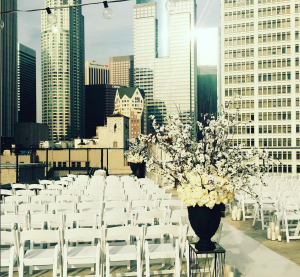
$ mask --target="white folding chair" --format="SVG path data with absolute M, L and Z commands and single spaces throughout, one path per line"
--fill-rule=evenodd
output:
M 160 201 L 158 210 L 160 210 L 169 209 L 170 211 L 174 210 L 183 209 L 184 207 L 183 201 L 179 200 L 163 200 L 161 201 Z
M 174 270 L 168 270 L 156 271 L 156 274 L 168 274 L 172 273 L 176 275 L 174 276 L 180 277 L 181 266 L 180 263 L 180 241 L 184 240 L 182 232 L 183 226 L 169 225 L 157 225 L 153 226 L 147 226 L 145 233 L 145 253 L 146 273 L 146 277 L 150 277 L 150 260 L 155 260 L 160 259 L 160 261 L 164 266 L 164 259 L 170 258 L 175 260 L 175 265 Z M 155 243 L 151 244 L 146 239 L 159 239 L 161 240 L 160 244 Z M 166 234 L 169 238 L 169 243 L 166 239 Z
M 48 230 L 63 228 L 64 226 L 64 218 L 63 213 L 59 213 L 57 214 L 49 214 L 45 215 L 44 220 L 46 221 L 47 225 L 47 229 L 50 229 Z
M 87 195 L 83 195 L 80 197 L 80 201 L 83 202 L 102 202 L 103 200 L 103 196 L 101 195 L 89 194 Z
M 47 186 L 47 190 L 63 190 L 64 189 L 63 185 L 55 183 L 56 184 L 52 184 Z
M 61 190 L 61 194 L 59 195 L 70 195 L 81 196 L 83 194 L 82 191 L 83 190 L 71 189 L 63 189 L 65 190 Z
M 120 226 L 122 227 L 105 228 L 104 232 L 105 242 L 106 242 L 105 247 L 106 271 L 106 277 L 110 277 L 110 264 L 114 262 L 126 262 L 127 268 L 130 269 L 130 261 L 136 261 L 137 265 L 137 269 L 136 272 L 130 272 L 130 276 L 132 274 L 142 277 L 142 264 L 141 259 L 143 236 L 143 227 L 131 226 Z M 115 241 L 118 240 L 118 244 L 111 243 L 108 241 Z M 124 241 L 125 243 L 124 245 L 120 245 L 120 241 Z
M 104 196 L 104 200 L 105 202 L 112 201 L 125 201 L 126 199 L 126 195 L 124 194 L 108 194 Z
M 104 176 L 92 176 L 92 178 L 90 180 L 90 186 L 104 186 L 105 182 L 105 180 Z
M 85 227 L 98 228 L 97 215 L 96 213 L 71 213 L 69 214 L 65 214 L 65 221 L 64 219 L 65 228 L 78 228 Z
M 1 273 L 3 273 L 3 269 L 8 267 L 8 275 L 9 277 L 13 277 L 14 267 L 15 264 L 17 260 L 17 250 L 18 248 L 17 235 L 14 229 L 12 232 L 5 231 L 1 231 L 0 239 L 1 239 Z M 11 246 L 8 248 L 2 248 L 4 246 Z
M 70 268 L 80 267 L 81 269 L 85 264 L 87 268 L 95 265 L 95 276 L 100 277 L 101 242 L 101 238 L 102 238 L 100 229 L 80 228 L 75 229 L 65 229 L 64 236 L 65 241 L 63 251 L 63 276 L 67 277 L 68 266 Z M 91 242 L 91 245 L 85 245 L 69 246 L 69 244 L 74 242 Z M 97 241 L 97 245 L 95 247 L 94 243 L 95 239 Z
M 164 194 L 165 192 L 165 188 L 149 188 L 151 189 L 147 189 L 147 193 L 148 195 L 157 194 Z
M 59 189 L 63 189 L 68 187 L 69 186 L 69 182 L 68 181 L 58 180 L 56 181 L 54 181 L 53 185 L 62 187 Z M 49 185 L 48 188 L 49 190 Z
M 287 213 L 287 211 L 284 211 L 284 217 L 286 232 L 286 238 L 288 243 L 291 239 L 300 239 L 300 212 L 296 213 Z M 293 236 L 292 234 L 293 232 Z
M 24 231 L 20 233 L 20 245 L 21 245 L 19 253 L 19 275 L 23 277 L 24 266 L 29 266 L 29 275 L 32 275 L 33 270 L 53 269 L 53 277 L 57 277 L 57 270 L 59 267 L 60 274 L 62 277 L 61 268 L 60 258 L 61 252 L 61 247 L 60 249 L 61 241 L 61 230 L 30 230 L 28 231 Z M 34 244 L 46 244 L 50 247 L 50 243 L 55 243 L 55 248 L 39 249 L 34 248 Z M 24 245 L 26 241 L 30 241 L 30 249 L 26 251 L 24 249 Z
M 29 229 L 28 220 L 28 216 L 26 215 L 5 215 L 1 216 L 1 230 L 12 230 L 16 229 L 27 230 Z
M 29 229 L 38 229 L 42 230 L 46 229 L 47 225 L 46 227 L 47 217 L 50 215 L 48 214 L 30 214 L 29 221 Z M 62 227 L 61 225 L 60 227 Z
M 14 194 L 13 193 L 14 191 L 13 190 L 1 189 L 0 190 L 0 194 L 2 199 L 2 196 L 13 196 Z

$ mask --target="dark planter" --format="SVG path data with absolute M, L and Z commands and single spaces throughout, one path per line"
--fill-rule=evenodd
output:
M 188 207 L 189 220 L 193 229 L 197 235 L 200 239 L 195 246 L 197 250 L 202 251 L 210 251 L 215 249 L 215 244 L 211 240 L 217 230 L 220 223 L 221 217 L 220 219 L 221 213 L 221 205 L 216 205 L 211 209 L 205 206 L 200 207 L 197 205 L 194 207 Z
M 143 163 L 139 163 L 138 166 L 138 172 L 137 177 L 140 178 L 145 178 L 145 162 L 141 162 Z
M 130 165 L 130 167 L 134 176 L 137 176 L 137 171 L 139 167 L 139 164 L 137 163 L 129 163 Z

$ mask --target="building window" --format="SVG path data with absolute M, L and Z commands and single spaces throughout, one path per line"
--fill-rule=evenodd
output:
M 114 141 L 113 144 L 113 148 L 117 148 L 118 146 L 117 145 L 117 141 Z

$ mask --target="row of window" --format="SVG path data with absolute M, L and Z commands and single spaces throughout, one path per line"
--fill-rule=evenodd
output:
M 278 33 L 274 33 L 262 34 L 258 35 L 258 42 L 261 43 L 271 42 L 284 41 L 290 41 L 291 39 L 291 33 L 289 32 L 282 32 Z M 254 42 L 254 39 L 253 40 Z
M 267 108 L 284 107 L 291 107 L 291 98 L 279 98 L 277 99 L 260 99 L 258 100 L 258 104 L 259 108 Z
M 260 21 L 258 23 L 258 29 L 260 30 L 271 29 L 275 29 L 283 27 L 283 28 L 290 27 L 291 25 L 291 19 L 289 18 L 283 18 L 283 19 Z M 298 23 L 296 20 L 297 18 L 294 21 Z
M 225 84 L 229 84 L 246 83 L 254 83 L 254 74 L 247 74 L 243 75 L 235 75 L 225 76 Z
M 226 101 L 225 102 L 225 107 L 231 109 L 239 109 L 237 108 L 247 109 L 254 108 L 254 100 L 241 100 L 239 101 L 232 102 Z
M 290 5 L 280 5 L 282 6 L 277 6 L 261 8 L 258 9 L 258 17 L 264 17 L 269 16 L 290 14 Z
M 262 73 L 258 74 L 258 81 L 261 82 L 274 81 L 278 81 L 291 80 L 291 72 L 275 72 L 273 73 Z M 295 72 L 295 79 L 299 79 L 299 71 L 297 72 Z
M 250 18 L 254 18 L 254 9 L 250 9 L 252 10 L 243 10 L 235 11 L 225 12 L 224 16 L 224 20 L 227 21 L 237 20 Z
M 253 96 L 254 94 L 254 87 L 245 87 L 241 88 L 231 88 L 225 89 L 225 96 L 236 96 L 240 95 L 245 96 Z
M 292 143 L 292 139 L 290 138 L 274 138 L 270 137 L 272 138 L 260 138 L 259 141 L 259 147 L 291 147 Z M 300 139 L 296 139 L 296 146 L 300 146 Z
M 290 94 L 291 92 L 291 85 L 278 85 L 276 86 L 262 86 L 258 87 L 258 93 L 259 95 L 284 94 Z M 295 92 L 298 93 L 300 92 L 299 84 L 296 84 L 295 87 Z
M 253 121 L 254 119 L 254 113 L 242 113 L 236 116 L 237 115 L 233 114 L 229 113 L 230 114 L 227 114 L 226 118 L 228 118 L 231 122 L 231 120 L 235 120 L 236 119 L 241 122 L 246 122 Z
M 289 111 L 285 112 L 259 112 L 258 118 L 259 116 L 259 121 L 274 121 L 287 120 L 291 120 L 291 112 Z M 298 114 L 299 116 L 299 111 Z
M 283 133 L 284 134 L 288 134 L 292 132 L 292 126 L 290 125 L 259 125 L 259 134 L 279 134 Z M 298 132 L 296 133 L 299 133 L 299 124 L 298 127 Z

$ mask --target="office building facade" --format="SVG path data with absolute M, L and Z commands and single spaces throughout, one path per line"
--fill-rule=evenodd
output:
M 235 128 L 232 144 L 244 143 L 247 147 L 254 146 L 264 148 L 272 156 L 279 159 L 282 163 L 270 169 L 275 173 L 300 173 L 300 81 L 299 77 L 300 39 L 299 35 L 300 17 L 300 1 L 276 1 L 254 0 L 238 1 L 226 0 L 221 2 L 222 18 L 221 62 L 222 86 L 220 97 L 223 105 L 227 107 L 230 113 L 234 113 L 237 107 L 241 107 L 239 119 L 243 125 Z
M 94 85 L 105 84 L 109 84 L 110 76 L 110 72 L 109 65 L 104 63 L 100 63 L 93 61 L 86 61 L 85 64 L 85 85 Z
M 134 85 L 134 58 L 133 54 L 128 56 L 111 57 L 109 58 L 110 78 L 110 82 L 108 83 L 115 85 L 120 85 L 128 87 L 133 87 Z
M 185 0 L 177 2 L 174 10 L 168 12 L 165 7 L 165 1 L 159 0 L 137 0 L 134 10 L 134 76 L 135 86 L 144 90 L 146 96 L 147 114 L 144 119 L 149 122 L 145 126 L 151 126 L 149 115 L 155 115 L 159 124 L 162 124 L 164 116 L 181 114 L 181 118 L 185 121 L 189 116 L 194 122 L 197 118 L 197 97 L 196 40 L 194 35 L 196 15 L 196 5 L 194 0 Z
M 107 117 L 112 115 L 114 111 L 115 105 L 115 98 L 117 89 L 122 88 L 122 86 L 119 86 L 107 84 L 102 84 L 100 85 L 89 85 L 85 86 L 86 98 L 85 104 L 86 104 L 85 110 L 86 112 L 85 121 L 86 119 L 85 126 L 86 138 L 93 138 L 96 134 L 96 126 L 105 126 L 107 122 Z
M 42 119 L 43 123 L 47 123 L 49 127 L 49 139 L 54 141 L 65 140 L 84 136 L 84 118 L 85 114 L 84 107 L 85 96 L 84 89 L 84 19 L 81 11 L 81 7 L 73 7 L 65 9 L 56 9 L 51 12 L 57 16 L 57 23 L 52 25 L 47 22 L 47 12 L 42 10 L 42 30 L 41 39 L 42 51 L 41 55 L 42 73 Z M 81 4 L 81 0 L 45 0 L 45 7 L 65 5 Z
M 144 100 L 145 96 L 144 91 L 140 89 L 135 87 L 129 88 L 121 88 L 117 90 L 115 100 L 115 105 L 114 114 L 121 114 L 126 116 L 130 118 L 129 125 L 129 138 L 135 138 L 142 134 L 144 130 L 143 126 L 144 122 L 143 119 L 145 107 L 145 103 Z
M 18 43 L 18 122 L 31 122 L 36 123 L 36 51 L 22 44 Z
M 0 134 L 2 138 L 2 142 L 8 138 L 14 137 L 14 126 L 18 119 L 18 88 L 17 53 L 17 39 L 18 35 L 17 28 L 17 13 L 11 13 L 9 14 L 1 14 L 1 19 L 4 23 L 4 28 L 0 30 L 0 93 L 1 125 Z M 1 11 L 17 10 L 17 0 L 1 0 L 0 5 Z

